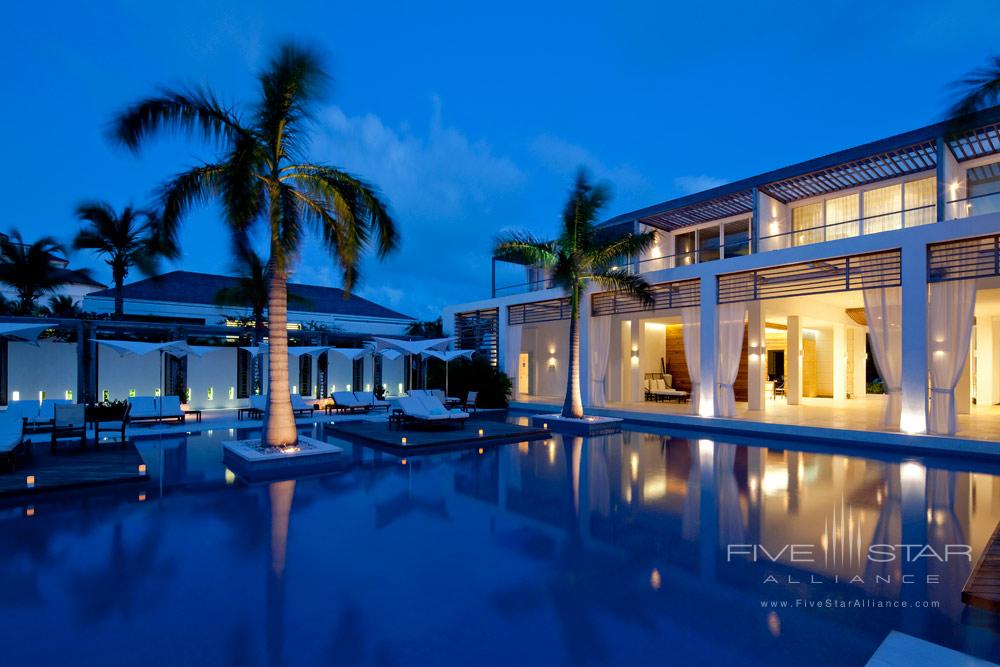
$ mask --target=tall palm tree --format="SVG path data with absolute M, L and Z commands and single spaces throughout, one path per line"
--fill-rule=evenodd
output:
M 528 234 L 516 233 L 499 238 L 493 251 L 497 258 L 546 268 L 551 271 L 554 285 L 563 289 L 570 298 L 569 358 L 566 396 L 561 415 L 568 418 L 583 418 L 583 412 L 579 376 L 579 333 L 578 322 L 581 295 L 591 281 L 606 289 L 627 294 L 650 306 L 653 302 L 650 286 L 644 279 L 619 268 L 623 257 L 636 257 L 650 248 L 656 238 L 653 232 L 631 233 L 613 239 L 601 233 L 596 224 L 598 214 L 609 199 L 608 188 L 602 184 L 592 184 L 582 168 L 578 173 L 562 216 L 562 230 L 556 241 L 541 241 Z
M 9 235 L 0 236 L 0 283 L 7 285 L 15 291 L 18 297 L 16 309 L 17 314 L 29 315 L 36 309 L 36 302 L 42 295 L 54 292 L 65 286 L 89 277 L 85 270 L 68 270 L 59 266 L 55 259 L 57 255 L 65 255 L 65 248 L 50 236 L 43 237 L 30 244 L 26 244 L 17 230 L 12 230 Z
M 123 319 L 123 284 L 132 267 L 136 266 L 145 274 L 150 275 L 155 272 L 156 258 L 161 255 L 169 257 L 176 256 L 176 250 L 163 244 L 157 236 L 158 227 L 155 213 L 127 206 L 119 213 L 107 202 L 87 202 L 77 207 L 76 214 L 80 220 L 89 223 L 79 231 L 73 242 L 73 249 L 90 249 L 103 258 L 111 269 L 114 292 L 114 319 Z
M 160 224 L 163 238 L 175 242 L 181 219 L 191 206 L 214 198 L 220 202 L 236 248 L 243 251 L 250 245 L 250 234 L 256 223 L 263 221 L 269 243 L 268 276 L 268 370 L 269 388 L 263 428 L 265 444 L 277 446 L 296 442 L 297 434 L 290 401 L 287 344 L 287 281 L 303 243 L 303 233 L 312 228 L 342 270 L 344 291 L 349 292 L 359 278 L 359 264 L 363 253 L 371 244 L 382 258 L 399 244 L 395 224 L 374 188 L 363 180 L 329 165 L 306 162 L 304 155 L 313 105 L 319 101 L 328 79 L 317 56 L 308 50 L 286 43 L 258 76 L 260 97 L 242 114 L 220 103 L 215 95 L 205 89 L 167 90 L 126 109 L 113 121 L 112 136 L 135 152 L 155 132 L 174 129 L 209 140 L 221 150 L 221 155 L 175 176 L 162 187 Z
M 986 65 L 972 71 L 964 78 L 955 83 L 954 87 L 959 94 L 958 100 L 951 108 L 948 115 L 953 121 L 967 115 L 996 104 L 1000 101 L 1000 56 L 993 56 Z

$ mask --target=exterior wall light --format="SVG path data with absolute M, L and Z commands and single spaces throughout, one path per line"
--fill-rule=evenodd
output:
M 16 390 L 12 391 L 12 400 L 15 401 L 19 401 L 20 399 L 20 392 Z M 104 400 L 107 400 L 106 396 Z M 106 390 L 105 393 L 107 393 Z

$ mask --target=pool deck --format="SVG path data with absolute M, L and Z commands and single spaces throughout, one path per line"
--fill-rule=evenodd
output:
M 969 577 L 961 593 L 962 601 L 966 604 L 995 612 L 1000 612 L 1000 524 L 999 522 L 991 537 L 987 543 L 979 560 Z
M 391 428 L 387 422 L 359 421 L 335 424 L 327 429 L 348 440 L 359 440 L 397 454 L 407 454 L 419 451 L 427 452 L 541 439 L 550 437 L 550 431 L 543 428 L 523 426 L 498 421 L 469 419 L 463 428 L 417 429 L 407 426 Z
M 865 667 L 912 667 L 916 665 L 934 665 L 938 667 L 982 667 L 995 666 L 993 663 L 896 631 L 891 631 L 867 663 Z
M 808 440 L 845 447 L 870 448 L 910 452 L 915 454 L 956 453 L 1000 461 L 1000 429 L 968 435 L 944 436 L 925 434 L 909 434 L 879 430 L 870 422 L 878 414 L 873 405 L 863 405 L 857 412 L 869 421 L 859 420 L 851 411 L 847 417 L 821 405 L 794 406 L 792 411 L 782 404 L 779 409 L 769 406 L 769 411 L 752 412 L 738 406 L 735 418 L 702 417 L 688 413 L 689 406 L 665 406 L 661 404 L 618 403 L 602 408 L 587 408 L 588 414 L 621 417 L 632 423 L 659 426 L 671 426 L 695 431 L 792 441 Z M 510 403 L 511 409 L 533 413 L 549 412 L 558 407 L 554 403 L 542 400 L 522 400 Z M 790 422 L 778 421 L 784 417 L 795 420 Z
M 144 465 L 144 460 L 131 442 L 105 444 L 95 449 L 91 443 L 82 450 L 76 442 L 62 443 L 55 452 L 51 451 L 48 442 L 39 441 L 30 446 L 30 452 L 19 459 L 17 469 L 0 473 L 0 498 L 25 498 L 60 491 L 114 484 L 144 481 L 149 479 L 149 474 L 140 470 L 140 465 Z M 29 487 L 27 480 L 29 476 L 34 476 L 34 484 Z

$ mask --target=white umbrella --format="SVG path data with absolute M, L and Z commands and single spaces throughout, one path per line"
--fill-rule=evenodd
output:
M 162 343 L 153 343 L 137 341 L 105 340 L 92 339 L 93 341 L 117 352 L 121 357 L 132 356 L 143 356 L 157 351 L 160 356 L 161 387 L 165 388 L 165 373 L 164 354 L 169 353 L 175 356 L 182 357 L 192 354 L 199 357 L 216 348 L 208 346 L 192 346 L 183 341 L 170 341 Z M 162 415 L 162 401 L 158 401 L 159 409 Z
M 422 353 L 425 358 L 430 357 L 440 359 L 446 363 L 446 386 L 445 390 L 446 396 L 449 392 L 450 361 L 462 357 L 471 358 L 475 351 L 473 350 L 438 350 L 430 349 Z
M 379 337 L 373 337 L 377 351 L 388 349 L 393 349 L 408 355 L 419 355 L 428 350 L 435 349 L 442 350 L 447 349 L 454 339 L 446 338 L 415 340 L 402 340 Z M 407 370 L 410 375 L 411 385 L 412 387 L 412 367 Z
M 47 325 L 25 324 L 13 323 L 0 323 L 0 338 L 31 343 L 37 345 L 37 340 L 40 334 L 48 328 L 51 328 Z

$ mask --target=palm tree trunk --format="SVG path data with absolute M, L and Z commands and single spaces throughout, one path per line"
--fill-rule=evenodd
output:
M 123 319 L 123 286 L 121 281 L 116 281 L 114 291 L 114 319 L 119 320 Z
M 562 412 L 562 417 L 580 419 L 584 416 L 581 396 L 579 372 L 579 330 L 578 326 L 579 312 L 579 286 L 574 286 L 571 293 L 571 307 L 569 351 L 569 359 L 567 371 L 567 388 L 565 400 Z
M 264 443 L 271 446 L 294 444 L 297 440 L 297 433 L 290 398 L 288 357 L 287 312 L 287 275 L 284 269 L 278 269 L 272 261 L 268 282 L 268 384 L 267 405 L 264 417 L 263 430 Z

